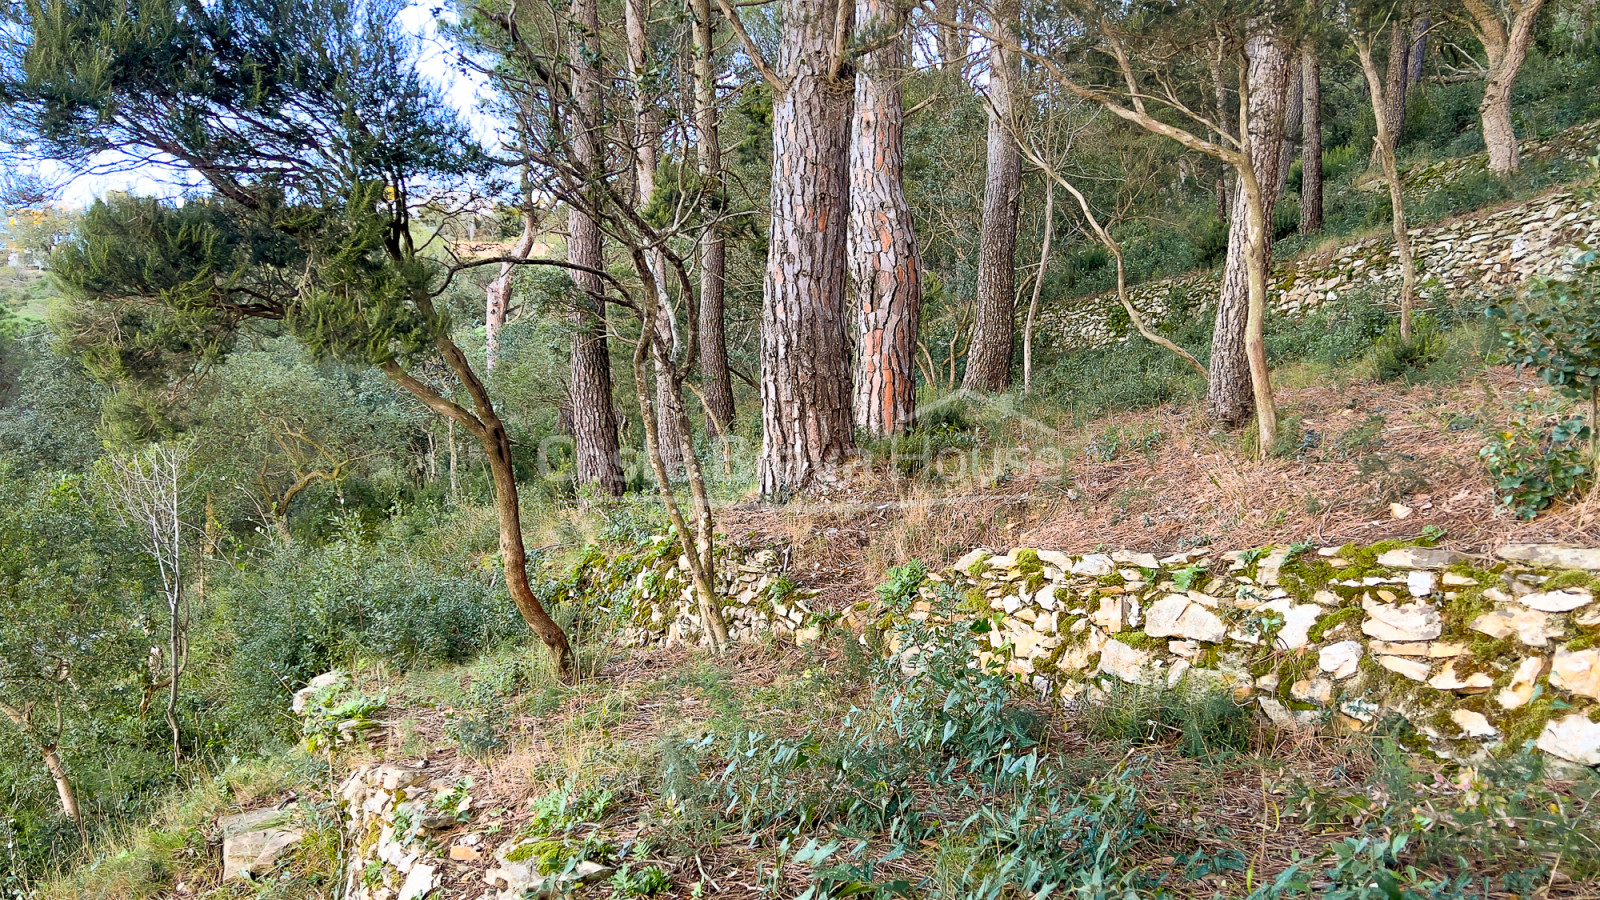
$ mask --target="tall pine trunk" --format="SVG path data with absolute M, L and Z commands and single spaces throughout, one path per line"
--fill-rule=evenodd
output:
M 1252 375 L 1252 367 L 1264 368 L 1264 359 L 1254 360 L 1259 334 L 1252 335 L 1252 319 L 1264 315 L 1264 309 L 1252 310 L 1261 301 L 1251 293 L 1264 291 L 1251 283 L 1270 263 L 1271 220 L 1277 197 L 1270 187 L 1276 183 L 1289 69 L 1288 56 L 1278 35 L 1260 33 L 1252 35 L 1246 45 L 1246 134 L 1253 178 L 1237 177 L 1230 207 L 1230 227 L 1224 272 L 1214 326 L 1207 409 L 1214 420 L 1231 428 L 1246 421 L 1258 405 L 1253 382 L 1262 380 L 1259 373 Z
M 1495 4 L 1484 0 L 1462 0 L 1461 4 L 1469 15 L 1473 28 L 1483 45 L 1488 64 L 1484 95 L 1480 108 L 1482 130 L 1488 153 L 1490 170 L 1498 174 L 1514 173 L 1520 166 L 1518 145 L 1511 118 L 1511 102 L 1514 83 L 1534 38 L 1536 21 L 1547 0 L 1526 0 L 1511 5 L 1512 14 L 1509 23 L 1502 19 Z
M 620 496 L 625 489 L 613 396 L 603 285 L 599 275 L 574 269 L 572 276 L 577 288 L 575 326 L 572 350 L 572 374 L 569 389 L 579 488 L 591 488 L 602 496 Z M 587 181 L 600 177 L 601 85 L 595 61 L 599 52 L 597 0 L 572 0 L 570 26 L 572 30 L 571 69 L 578 121 L 570 123 L 575 166 Z M 569 206 L 569 262 L 595 270 L 603 269 L 601 233 L 595 220 L 582 208 L 586 203 Z M 570 186 L 576 192 L 594 196 L 596 189 L 588 183 Z
M 963 383 L 965 389 L 987 392 L 1007 391 L 1011 383 L 1011 363 L 1015 332 L 1015 259 L 1021 179 L 1021 156 L 1011 131 L 1018 63 L 1017 56 L 996 41 L 990 48 L 991 74 L 989 85 L 990 106 L 988 116 L 987 167 L 981 228 L 973 331 Z M 1020 12 L 1019 0 L 999 0 L 994 9 L 994 26 L 1012 38 Z
M 784 11 L 780 66 L 784 88 L 774 102 L 771 219 L 761 335 L 763 444 L 758 466 L 761 494 L 777 499 L 835 479 L 838 466 L 854 447 L 851 412 L 851 373 L 846 330 L 846 234 L 851 84 L 843 78 L 834 38 L 841 25 L 847 29 L 853 8 L 848 0 L 789 0 Z
M 726 439 L 732 426 L 734 410 L 725 331 L 725 242 L 719 222 L 711 221 L 706 226 L 700 240 L 700 273 L 698 321 L 698 362 L 702 377 L 703 402 L 710 432 Z M 720 191 L 722 184 L 721 154 L 716 93 L 716 73 L 710 0 L 691 0 L 694 18 L 694 98 L 697 160 L 702 191 Z
M 1404 16 L 1404 6 L 1397 3 L 1389 34 L 1389 53 L 1383 82 L 1390 87 L 1381 100 L 1385 103 L 1387 119 L 1390 125 L 1387 143 L 1388 152 L 1393 153 L 1397 150 L 1404 126 L 1407 97 L 1407 77 L 1410 69 L 1409 56 L 1411 45 L 1411 28 Z M 1382 162 L 1375 146 L 1371 162 L 1381 167 Z M 1380 102 L 1378 97 L 1374 97 L 1374 103 Z
M 660 139 L 660 127 L 656 104 L 659 98 L 649 90 L 648 0 L 625 0 L 625 29 L 627 37 L 629 66 L 633 85 L 635 176 L 638 206 L 643 209 L 655 194 Z M 658 447 L 668 478 L 679 479 L 685 474 L 684 460 L 687 444 L 686 435 L 678 428 L 677 393 L 669 382 L 673 375 L 658 361 L 654 367 Z M 674 312 L 667 288 L 665 256 L 658 247 L 646 250 L 647 261 L 653 276 L 658 309 L 653 319 L 657 337 L 663 347 L 668 348 L 669 361 L 680 358 L 681 350 Z
M 1303 167 L 1301 184 L 1299 233 L 1308 234 L 1320 231 L 1323 226 L 1323 184 L 1320 60 L 1311 42 L 1306 41 L 1301 48 L 1301 75 L 1303 82 L 1302 113 L 1302 153 Z
M 855 88 L 855 114 L 850 155 L 849 255 L 857 326 L 857 357 L 854 392 L 854 418 L 856 426 L 877 437 L 899 433 L 913 425 L 916 396 L 914 357 L 920 313 L 920 272 L 911 211 L 904 192 L 903 111 L 899 81 L 904 61 L 903 38 L 897 37 L 892 43 L 859 59 Z M 855 13 L 859 25 L 869 33 L 902 28 L 893 0 L 856 0 Z

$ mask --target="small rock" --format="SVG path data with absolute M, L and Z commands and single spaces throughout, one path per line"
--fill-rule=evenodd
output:
M 1600 649 L 1571 651 L 1563 647 L 1556 650 L 1552 658 L 1550 681 L 1552 686 L 1593 699 L 1600 699 Z
M 421 900 L 432 891 L 435 885 L 435 867 L 424 864 L 417 864 L 411 869 L 402 886 L 397 900 Z
M 1145 632 L 1152 637 L 1170 637 L 1211 642 L 1222 641 L 1227 635 L 1227 628 L 1218 616 L 1184 596 L 1172 594 L 1152 604 L 1146 615 Z
M 1101 597 L 1096 612 L 1089 617 L 1091 622 L 1103 631 L 1110 634 L 1117 634 L 1123 630 L 1124 620 L 1124 603 L 1121 597 Z
M 1362 632 L 1371 637 L 1388 641 L 1412 641 L 1433 640 L 1442 634 L 1442 619 L 1438 610 L 1430 605 L 1418 602 L 1401 605 L 1388 605 L 1367 600 L 1362 604 L 1369 617 L 1362 623 Z
M 457 861 L 475 861 L 480 859 L 482 854 L 479 850 L 474 847 L 462 844 L 458 844 L 451 847 L 449 851 L 449 859 Z
M 1121 550 L 1111 553 L 1112 558 L 1115 562 L 1144 569 L 1159 569 L 1161 565 L 1159 561 L 1153 554 L 1136 552 L 1125 550 Z
M 1330 673 L 1335 680 L 1343 680 L 1355 674 L 1360 660 L 1365 652 L 1362 642 L 1351 640 L 1331 644 L 1322 648 L 1319 652 L 1319 666 L 1322 672 Z
M 1088 554 L 1070 568 L 1071 574 L 1077 576 L 1100 577 L 1112 574 L 1116 568 L 1114 560 L 1110 556 L 1103 554 Z
M 311 695 L 322 689 L 347 682 L 348 678 L 343 672 L 335 670 L 319 675 L 310 680 L 305 686 L 293 694 L 291 702 L 291 711 L 297 715 L 302 712 Z
M 1554 720 L 1547 723 L 1536 744 L 1540 750 L 1581 765 L 1590 766 L 1600 766 L 1600 723 L 1591 722 L 1586 715 L 1580 713 L 1566 716 L 1559 720 Z
M 1583 548 L 1544 544 L 1509 544 L 1495 551 L 1502 559 L 1525 562 L 1553 568 L 1580 569 L 1593 571 L 1600 570 L 1600 548 Z
M 1489 723 L 1483 714 L 1468 709 L 1456 709 L 1451 712 L 1451 719 L 1463 733 L 1466 738 L 1493 738 L 1499 736 L 1499 730 Z
M 1487 692 L 1493 685 L 1493 678 L 1486 673 L 1478 672 L 1470 674 L 1463 679 L 1456 674 L 1454 660 L 1446 665 L 1442 671 L 1430 679 L 1428 685 L 1438 690 L 1473 694 Z
M 1548 613 L 1559 613 L 1568 612 L 1593 602 L 1593 596 L 1588 590 L 1561 590 L 1557 591 L 1530 593 L 1517 598 L 1517 602 L 1532 609 Z
M 1419 569 L 1440 569 L 1467 558 L 1464 554 L 1449 549 L 1420 547 L 1403 547 L 1386 551 L 1377 557 L 1377 564 L 1384 567 Z
M 953 564 L 951 567 L 963 573 L 969 572 L 973 565 L 993 555 L 985 549 L 980 548 L 970 551 L 964 555 Z
M 1108 639 L 1102 648 L 1098 671 L 1111 675 L 1125 682 L 1143 685 L 1150 683 L 1150 673 L 1148 669 L 1152 656 L 1151 652 L 1138 650 L 1114 639 Z
M 1397 520 L 1402 520 L 1411 516 L 1413 512 L 1412 507 L 1396 502 L 1390 504 L 1391 517 Z
M 1551 625 L 1550 615 L 1529 609 L 1517 608 L 1503 608 L 1481 615 L 1470 624 L 1471 629 L 1497 639 L 1514 634 L 1518 641 L 1529 647 L 1543 648 L 1552 639 L 1561 636 L 1561 630 Z
M 1069 572 L 1072 568 L 1074 561 L 1072 557 L 1059 551 L 1045 550 L 1038 550 L 1038 557 L 1043 564 L 1053 566 L 1063 572 Z
M 1415 659 L 1390 656 L 1378 656 L 1377 661 L 1385 669 L 1414 681 L 1422 682 L 1427 681 L 1431 670 L 1428 664 Z
M 1523 660 L 1515 671 L 1511 682 L 1496 695 L 1496 700 L 1503 709 L 1511 710 L 1524 706 L 1531 701 L 1536 685 L 1536 681 L 1544 668 L 1544 660 L 1540 657 L 1528 657 Z
M 1407 574 L 1407 584 L 1408 590 L 1412 597 L 1421 598 L 1428 596 L 1434 592 L 1436 579 L 1432 572 L 1417 570 Z
M 275 808 L 265 808 L 223 817 L 219 822 L 223 837 L 223 880 L 249 880 L 269 869 L 283 853 L 303 839 L 303 829 L 289 824 L 290 812 Z

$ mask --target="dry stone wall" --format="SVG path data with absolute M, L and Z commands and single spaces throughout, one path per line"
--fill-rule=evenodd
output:
M 1409 231 L 1417 261 L 1420 303 L 1488 302 L 1509 295 L 1534 275 L 1558 277 L 1571 273 L 1579 242 L 1592 247 L 1600 243 L 1600 202 L 1562 190 L 1479 217 L 1463 218 Z M 1391 237 L 1377 237 L 1350 243 L 1330 253 L 1275 264 L 1268 302 L 1274 314 L 1295 318 L 1305 316 L 1356 291 L 1375 292 L 1378 300 L 1398 302 L 1401 273 Z M 1066 348 L 1099 348 L 1135 338 L 1113 293 L 1072 300 L 1040 312 L 1040 336 Z M 1129 301 L 1153 326 L 1166 322 L 1179 309 L 1205 309 L 1216 302 L 1220 289 L 1220 272 L 1210 271 L 1136 286 L 1128 289 Z
M 1560 761 L 1600 767 L 1600 550 L 1512 544 L 1486 560 L 1440 548 L 1392 543 L 1363 547 L 1270 547 L 1233 553 L 1185 553 L 1164 557 L 1129 551 L 1075 555 L 1023 548 L 998 555 L 978 549 L 924 583 L 910 615 L 966 617 L 986 627 L 976 663 L 1011 673 L 1033 689 L 1069 704 L 1094 702 L 1116 685 L 1226 690 L 1286 729 L 1336 724 L 1367 731 L 1395 716 L 1405 719 L 1430 751 L 1460 759 L 1513 750 L 1528 741 Z
M 632 646 L 705 645 L 709 640 L 695 595 L 687 557 L 675 551 L 678 543 L 665 535 L 650 538 L 640 557 L 626 556 L 594 559 L 586 576 L 602 583 L 621 581 L 627 622 L 622 629 L 625 643 Z M 788 576 L 788 551 L 772 547 L 755 548 L 736 545 L 718 545 L 714 586 L 721 599 L 731 641 L 752 641 L 769 633 L 779 637 L 814 638 L 814 630 L 803 627 L 811 612 L 812 591 L 800 590 Z

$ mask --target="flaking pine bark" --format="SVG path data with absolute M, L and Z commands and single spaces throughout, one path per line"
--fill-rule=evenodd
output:
M 841 57 L 853 10 L 847 0 L 791 0 L 785 5 L 778 74 L 780 90 L 774 100 L 771 218 L 761 334 L 763 443 L 758 469 L 762 495 L 784 497 L 834 479 L 837 468 L 854 446 L 851 405 L 851 372 L 846 329 L 846 232 L 851 93 L 849 69 Z
M 892 0 L 856 0 L 855 13 L 859 29 L 870 37 L 884 33 L 897 33 L 885 47 L 864 55 L 859 62 L 855 85 L 855 110 L 850 155 L 849 255 L 857 333 L 854 393 L 854 420 L 857 427 L 877 437 L 901 432 L 913 425 L 916 394 L 914 357 L 920 313 L 921 281 L 912 215 L 904 190 L 903 110 L 899 82 L 904 61 L 904 45 L 898 11 Z

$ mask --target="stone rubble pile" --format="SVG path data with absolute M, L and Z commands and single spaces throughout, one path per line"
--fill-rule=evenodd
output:
M 565 895 L 573 886 L 610 876 L 612 869 L 593 860 L 581 860 L 570 871 L 541 871 L 540 837 L 512 834 L 493 847 L 486 846 L 488 829 L 472 827 L 477 812 L 469 790 L 471 783 L 450 775 L 432 776 L 426 769 L 386 764 L 359 767 L 345 781 L 339 791 L 351 850 L 345 865 L 342 896 L 351 900 L 423 900 L 431 896 L 470 896 L 493 900 L 521 900 Z M 476 864 L 483 859 L 491 863 L 487 870 Z
M 988 619 L 976 663 L 1010 673 L 1034 689 L 1069 703 L 1094 702 L 1115 684 L 1220 689 L 1255 703 L 1277 726 L 1298 729 L 1325 722 L 1368 730 L 1394 714 L 1405 718 L 1436 753 L 1461 758 L 1517 749 L 1524 741 L 1565 762 L 1600 767 L 1600 549 L 1511 544 L 1486 561 L 1444 549 L 1388 543 L 1366 548 L 1271 548 L 1229 553 L 1186 552 L 1162 558 L 1130 551 L 1073 555 L 1021 548 L 998 556 L 978 549 L 923 584 L 910 616 Z

